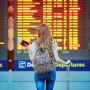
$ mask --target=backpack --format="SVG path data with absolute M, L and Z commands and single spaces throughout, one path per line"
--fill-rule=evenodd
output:
M 46 49 L 42 52 L 39 48 L 36 52 L 36 59 L 34 65 L 34 70 L 38 73 L 44 73 L 53 71 L 55 68 L 55 62 L 54 57 L 50 57 L 48 49 Z

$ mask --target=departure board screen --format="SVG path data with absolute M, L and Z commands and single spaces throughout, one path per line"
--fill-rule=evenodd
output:
M 20 38 L 21 38 L 31 43 L 33 42 L 36 36 L 36 28 L 39 24 L 43 23 L 47 23 L 45 24 L 49 25 L 52 35 L 56 41 L 57 41 L 59 50 L 76 50 L 85 49 L 86 47 L 86 41 L 85 43 L 86 37 L 85 38 L 86 29 L 86 25 L 85 27 L 86 19 L 86 0 L 17 0 L 17 39 Z M 19 44 L 17 44 L 17 50 L 22 50 L 23 52 L 24 48 Z
M 2 0 L 0 0 L 0 49 L 3 49 L 4 47 L 4 1 Z
M 8 35 L 7 31 L 8 33 L 7 24 L 8 26 L 7 21 L 7 1 L 5 0 L 0 0 L 0 61 L 3 60 L 7 60 L 7 33 Z M 2 64 L 1 65 L 0 69 L 3 67 Z

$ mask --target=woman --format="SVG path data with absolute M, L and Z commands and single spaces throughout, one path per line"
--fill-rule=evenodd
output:
M 36 30 L 37 39 L 32 43 L 32 45 L 31 50 L 29 46 L 26 46 L 27 50 L 28 49 L 30 60 L 31 60 L 33 64 L 35 64 L 36 56 L 36 54 L 38 47 L 44 49 L 44 48 L 48 48 L 49 54 L 52 56 L 54 56 L 56 62 L 59 63 L 63 64 L 67 64 L 67 65 L 71 63 L 70 59 L 69 61 L 68 59 L 66 62 L 59 58 L 58 52 L 58 48 L 57 44 L 53 38 L 52 37 L 50 31 L 50 27 L 49 29 L 48 25 L 44 24 L 42 24 L 38 26 Z M 35 82 L 37 90 L 44 90 L 44 85 L 46 85 L 46 90 L 53 90 L 54 84 L 56 77 L 56 69 L 54 69 L 54 70 L 49 72 L 43 73 L 39 73 L 35 72 L 34 77 Z

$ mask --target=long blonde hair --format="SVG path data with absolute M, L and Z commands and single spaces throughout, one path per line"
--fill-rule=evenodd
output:
M 36 41 L 37 45 L 42 51 L 45 50 L 46 47 L 49 51 L 49 55 L 52 56 L 53 55 L 52 48 L 52 43 L 53 37 L 51 35 L 49 26 L 45 24 L 41 24 L 36 28 L 37 40 Z

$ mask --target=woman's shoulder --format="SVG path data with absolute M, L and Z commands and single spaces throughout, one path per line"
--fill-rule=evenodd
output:
M 52 40 L 52 46 L 56 45 L 58 43 L 54 40 Z
M 32 43 L 32 45 L 36 45 L 36 41 L 35 39 Z
M 56 41 L 54 39 L 52 42 L 52 47 L 53 51 L 58 51 L 58 46 Z
M 36 48 L 37 48 L 37 45 L 35 40 L 34 40 L 31 45 L 31 47 Z

